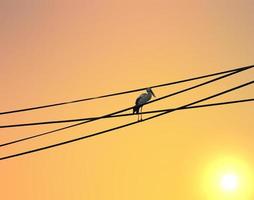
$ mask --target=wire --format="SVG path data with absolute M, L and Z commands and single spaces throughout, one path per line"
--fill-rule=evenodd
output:
M 123 117 L 137 115 L 137 113 L 133 114 L 131 113 L 127 113 L 129 114 L 123 114 L 113 115 L 105 117 L 94 117 L 80 118 L 72 119 L 60 120 L 50 121 L 38 122 L 26 123 L 18 124 L 4 125 L 0 126 L 0 128 L 11 128 L 28 126 L 32 126 L 45 125 L 52 124 L 67 123 L 84 121 L 91 120 L 106 118 L 110 118 Z M 199 108 L 211 106 L 216 106 L 220 105 L 231 104 L 247 102 L 254 101 L 254 98 L 249 98 L 251 99 L 244 99 L 232 101 L 230 101 L 215 103 L 201 105 L 193 106 L 184 109 L 186 109 Z M 170 108 L 172 109 L 168 109 L 156 110 L 148 111 L 140 113 L 138 114 L 148 114 L 161 112 L 171 110 L 174 108 Z
M 181 93 L 186 92 L 188 91 L 202 86 L 227 77 L 243 71 L 248 69 L 250 68 L 244 68 L 227 74 L 204 82 L 200 84 L 195 85 L 179 91 L 164 96 L 148 102 L 145 104 L 149 104 L 169 97 L 174 96 Z M 56 123 L 53 121 L 50 121 L 48 122 L 29 123 L 23 124 L 10 125 L 0 126 L 0 128 L 7 128 L 14 127 L 25 126 L 40 125 L 45 124 Z M 127 111 L 133 108 L 133 106 L 108 114 L 94 119 L 89 119 L 89 121 L 92 121 L 118 114 L 119 113 Z M 70 128 L 74 126 L 77 126 L 82 124 L 84 123 L 79 123 L 81 124 L 78 124 L 70 126 Z M 58 130 L 59 129 L 55 130 L 58 131 Z M 86 123 L 88 122 L 83 122 Z M 61 128 L 60 130 L 62 130 Z
M 243 99 L 239 100 L 222 102 L 207 104 L 192 106 L 180 109 L 178 110 L 186 110 L 200 108 L 216 106 L 227 105 L 232 104 L 249 102 L 254 101 L 254 98 L 250 99 Z M 0 143 L 0 147 L 7 146 L 16 143 L 26 140 L 34 138 L 34 136 L 30 136 L 32 137 L 29 137 L 13 141 L 1 144 Z M 148 114 L 157 113 L 174 110 L 176 108 L 168 108 L 170 109 L 165 109 L 148 111 L 140 113 L 138 114 Z M 97 119 L 99 117 L 93 117 L 89 118 L 85 118 L 68 120 L 64 120 L 59 123 L 62 123 L 73 122 L 78 121 L 89 120 L 93 119 Z M 110 118 L 123 117 L 137 115 L 136 113 L 134 114 L 129 113 L 127 114 L 122 114 L 105 117 L 103 118 Z M 43 135 L 36 135 L 37 137 Z M 47 133 L 49 133 L 48 131 Z
M 34 149 L 18 153 L 5 156 L 0 158 L 0 160 L 4 160 L 20 156 L 33 153 L 44 150 L 71 143 L 76 142 L 80 140 L 86 139 L 92 137 L 93 137 L 109 132 L 116 130 L 133 125 L 139 123 L 147 121 L 169 113 L 172 112 L 182 109 L 207 100 L 214 98 L 241 88 L 254 83 L 254 81 L 250 81 L 250 82 L 245 83 L 238 86 L 213 95 L 207 97 L 193 102 L 179 107 L 173 110 L 163 112 L 156 115 L 154 115 L 145 119 L 141 121 L 137 121 L 129 123 L 98 132 L 88 135 L 83 136 L 78 138 L 73 139 L 51 145 L 46 146 L 39 148 Z
M 7 143 L 0 146 L 4 146 L 27 140 L 28 140 L 46 135 L 60 131 L 64 130 L 87 123 L 91 122 L 111 116 L 127 111 L 133 108 L 134 107 L 130 107 L 108 114 L 107 114 L 95 119 L 92 119 L 85 121 L 72 125 L 71 125 L 57 129 L 46 132 L 31 136 L 23 138 L 13 141 Z M 204 82 L 200 84 L 195 85 L 179 91 L 164 96 L 148 102 L 145 104 L 149 104 L 163 99 L 168 98 L 181 93 L 197 88 L 219 80 L 243 71 L 247 69 L 240 69 L 242 70 L 234 71 L 232 72 L 227 74 Z
M 86 98 L 75 100 L 57 103 L 50 104 L 37 106 L 33 107 L 25 108 L 21 109 L 13 110 L 8 111 L 0 112 L 0 115 L 13 114 L 13 113 L 24 112 L 35 110 L 42 109 L 59 106 L 70 104 L 98 99 L 116 96 L 140 91 L 145 89 L 149 87 L 152 88 L 164 87 L 167 86 L 182 83 L 200 79 L 207 78 L 212 76 L 219 75 L 235 71 L 249 69 L 253 67 L 254 67 L 254 65 L 250 65 L 252 66 L 247 66 L 233 69 L 225 71 L 215 73 L 201 76 L 196 77 L 192 78 L 185 79 L 173 82 L 166 83 L 162 84 L 145 87 L 140 88 L 121 92 L 107 94 L 95 97 Z

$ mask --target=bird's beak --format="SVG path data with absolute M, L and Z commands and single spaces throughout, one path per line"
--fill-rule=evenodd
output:
M 155 97 L 156 97 L 152 90 L 151 91 L 152 95 Z

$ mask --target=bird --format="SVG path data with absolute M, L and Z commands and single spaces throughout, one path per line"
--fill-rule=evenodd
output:
M 133 114 L 136 114 L 134 113 L 138 114 L 138 121 L 140 121 L 139 116 L 139 112 L 141 109 L 141 121 L 142 119 L 142 109 L 143 105 L 147 103 L 147 102 L 153 97 L 151 96 L 156 97 L 151 88 L 147 88 L 146 91 L 146 93 L 141 94 L 136 100 L 135 104 L 133 108 Z

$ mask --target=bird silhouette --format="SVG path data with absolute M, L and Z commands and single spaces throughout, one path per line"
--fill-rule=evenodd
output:
M 147 88 L 146 91 L 147 92 L 142 94 L 136 99 L 135 106 L 133 108 L 133 114 L 136 114 L 134 113 L 138 114 L 138 121 L 140 120 L 139 117 L 140 119 L 139 115 L 140 111 L 141 111 L 141 121 L 142 119 L 142 109 L 143 105 L 147 103 L 152 97 L 152 96 L 156 97 L 151 88 Z

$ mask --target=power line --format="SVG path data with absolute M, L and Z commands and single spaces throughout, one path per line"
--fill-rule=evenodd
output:
M 186 110 L 200 108 L 216 106 L 227 105 L 232 104 L 249 102 L 254 101 L 254 98 L 250 99 L 243 99 L 239 100 L 222 102 L 206 104 L 199 105 L 186 107 L 178 110 Z M 31 139 L 35 137 L 43 136 L 42 135 L 42 134 L 38 135 L 37 135 L 24 138 L 12 141 L 6 143 L 0 144 L 0 147 L 6 146 L 20 142 Z M 175 109 L 176 108 L 168 108 L 170 109 L 165 109 L 148 111 L 140 113 L 141 115 L 146 114 L 159 113 L 167 111 L 171 111 Z M 87 120 L 96 119 L 99 117 L 93 117 L 89 118 L 85 118 L 68 120 L 64 120 L 60 123 L 71 122 Z M 127 113 L 129 114 L 123 114 L 115 115 L 107 117 L 100 117 L 103 118 L 110 118 L 123 117 L 136 115 L 138 114 Z M 46 132 L 47 134 L 50 132 Z
M 12 128 L 28 126 L 32 126 L 45 125 L 52 124 L 67 123 L 84 121 L 91 120 L 95 120 L 105 118 L 110 118 L 123 117 L 137 115 L 137 113 L 133 114 L 131 113 L 127 113 L 129 114 L 123 114 L 113 115 L 105 117 L 96 117 L 78 118 L 74 119 L 56 120 L 39 122 L 25 123 L 17 124 L 5 125 L 1 125 L 0 128 Z M 239 103 L 254 101 L 254 98 L 249 98 L 251 99 L 244 99 L 232 101 L 230 101 L 215 103 L 201 105 L 193 106 L 184 109 L 200 108 L 203 107 L 214 106 Z M 166 111 L 174 109 L 172 108 L 170 109 L 165 109 L 148 111 L 140 113 L 138 114 L 148 114 L 161 112 Z
M 238 70 L 232 72 L 225 75 L 221 76 L 215 78 L 204 82 L 200 84 L 195 85 L 179 91 L 161 97 L 150 101 L 145 104 L 148 104 L 152 103 L 158 101 L 159 101 L 163 99 L 171 97 L 181 93 L 186 92 L 188 91 L 208 84 L 233 75 L 239 73 L 248 69 L 251 69 L 248 67 L 244 68 L 242 68 Z M 104 115 L 95 119 L 92 119 L 88 121 L 93 121 L 110 116 L 130 110 L 134 107 L 132 106 L 127 108 L 108 114 Z M 72 126 L 77 126 L 88 122 L 82 122 L 84 123 L 81 123 L 64 128 L 64 129 L 74 127 Z M 29 123 L 29 125 L 32 125 L 34 123 Z M 16 125 L 19 126 L 24 126 L 22 125 Z M 4 128 L 5 127 L 0 127 L 0 128 Z M 58 130 L 59 129 L 55 130 L 58 131 Z M 14 124 L 13 127 L 15 126 Z M 60 130 L 62 130 L 61 128 Z
M 27 140 L 47 135 L 53 133 L 71 128 L 77 126 L 88 123 L 111 116 L 127 111 L 133 108 L 134 107 L 129 107 L 124 109 L 108 114 L 107 114 L 95 119 L 92 119 L 75 124 L 60 128 L 42 133 L 35 135 L 23 138 L 13 141 L 7 143 L 2 145 L 3 146 L 4 146 Z M 233 75 L 237 73 L 239 73 L 247 69 L 239 69 L 241 70 L 234 71 L 225 75 L 217 77 L 208 81 L 206 81 L 202 83 L 187 88 L 164 96 L 150 101 L 145 104 L 149 104 L 160 100 L 174 96 L 181 93 L 186 92 L 193 89 L 200 87 L 219 80 Z M 0 146 L 1 148 L 1 144 Z
M 0 160 L 4 160 L 24 155 L 33 153 L 44 150 L 71 143 L 76 142 L 80 140 L 86 139 L 92 137 L 93 137 L 109 132 L 116 130 L 133 125 L 139 123 L 147 121 L 169 113 L 175 111 L 188 107 L 193 105 L 222 95 L 241 88 L 254 83 L 254 81 L 250 81 L 250 82 L 245 83 L 238 86 L 213 95 L 207 97 L 193 102 L 179 107 L 173 110 L 163 112 L 156 115 L 154 115 L 145 119 L 142 121 L 137 121 L 129 123 L 119 126 L 115 127 L 105 130 L 88 135 L 83 136 L 78 138 L 73 139 L 51 145 L 46 146 L 39 148 L 34 149 L 18 153 L 5 156 L 0 158 Z
M 247 66 L 233 69 L 225 71 L 215 73 L 201 76 L 180 80 L 178 81 L 161 84 L 145 87 L 135 89 L 131 90 L 123 91 L 124 92 L 111 93 L 95 97 L 85 98 L 76 100 L 68 101 L 57 103 L 50 104 L 37 106 L 26 108 L 21 109 L 13 110 L 8 111 L 0 112 L 0 115 L 12 114 L 14 113 L 25 112 L 35 110 L 42 109 L 59 106 L 87 101 L 104 98 L 131 93 L 140 91 L 145 89 L 149 87 L 151 88 L 155 88 L 168 86 L 191 81 L 200 79 L 207 78 L 212 76 L 219 75 L 235 71 L 249 69 L 253 67 L 254 67 L 254 65 L 250 65 L 252 66 Z

